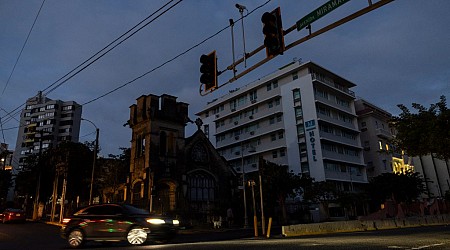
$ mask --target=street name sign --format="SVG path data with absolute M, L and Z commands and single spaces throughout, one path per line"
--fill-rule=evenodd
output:
M 351 0 L 331 0 L 316 9 L 296 22 L 297 30 L 299 31 L 315 21 L 319 19 L 332 11 L 337 8 L 341 6 Z

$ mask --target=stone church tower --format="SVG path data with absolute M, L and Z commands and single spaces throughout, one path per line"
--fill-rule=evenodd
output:
M 179 173 L 183 171 L 183 153 L 185 133 L 185 127 L 188 120 L 188 104 L 175 101 L 176 97 L 168 95 L 157 96 L 153 95 L 143 95 L 137 99 L 137 104 L 133 104 L 130 108 L 130 118 L 128 124 L 132 130 L 130 170 L 130 177 L 129 185 L 131 193 L 131 197 L 127 200 L 133 204 L 156 212 L 166 212 L 176 210 L 175 196 L 180 184 L 176 181 L 180 178 Z M 155 182 L 156 177 L 159 181 Z
M 227 165 L 225 160 L 219 155 L 201 130 L 201 121 L 196 122 L 198 129 L 191 137 L 185 139 L 185 127 L 190 120 L 188 116 L 188 104 L 176 101 L 176 97 L 164 94 L 159 96 L 149 94 L 139 97 L 136 104 L 130 105 L 130 118 L 127 123 L 132 130 L 130 172 L 130 177 L 127 184 L 129 189 L 126 200 L 133 205 L 158 213 L 175 214 L 192 220 L 207 222 L 210 216 L 225 211 L 230 202 L 234 190 L 232 186 L 235 175 Z

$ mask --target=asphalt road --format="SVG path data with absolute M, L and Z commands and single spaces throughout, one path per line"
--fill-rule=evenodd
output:
M 252 229 L 240 230 L 213 230 L 209 231 L 201 230 L 183 230 L 171 244 L 148 244 L 144 246 L 136 247 L 129 246 L 125 243 L 113 243 L 109 244 L 93 243 L 88 244 L 85 248 L 90 249 L 191 249 L 199 250 L 206 249 L 222 250 L 229 249 L 281 249 L 285 250 L 296 249 L 400 249 L 430 249 L 435 250 L 450 249 L 450 226 L 435 226 L 431 227 L 408 228 L 389 230 L 309 236 L 290 238 L 284 238 L 277 234 L 268 239 L 262 237 L 254 238 Z M 39 249 L 70 249 L 64 240 L 59 235 L 59 227 L 42 223 L 27 222 L 22 224 L 0 224 L 0 249 L 4 250 Z

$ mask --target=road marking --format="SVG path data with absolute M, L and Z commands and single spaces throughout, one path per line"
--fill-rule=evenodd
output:
M 410 248 L 413 249 L 422 249 L 429 248 L 431 247 L 444 245 L 446 243 L 437 243 L 435 244 L 434 244 L 422 246 L 415 248 Z

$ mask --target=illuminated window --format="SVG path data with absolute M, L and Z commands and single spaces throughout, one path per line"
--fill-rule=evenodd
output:
M 382 141 L 380 140 L 378 141 L 379 145 L 379 149 L 382 150 L 383 150 L 383 148 Z

